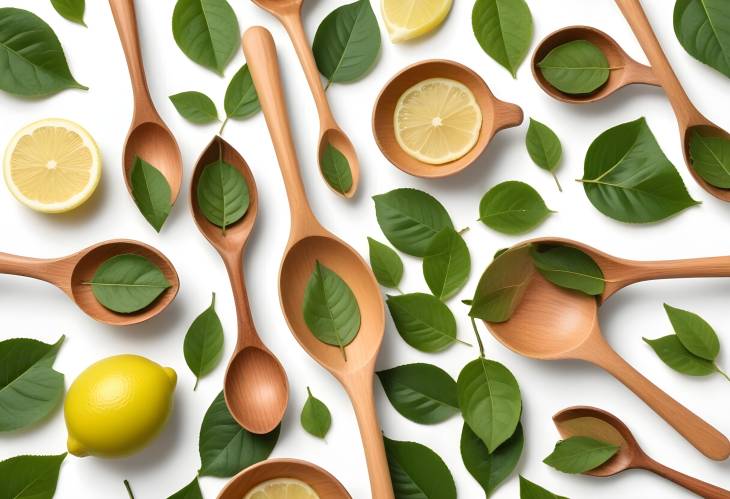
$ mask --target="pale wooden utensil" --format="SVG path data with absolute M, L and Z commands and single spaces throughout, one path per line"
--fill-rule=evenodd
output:
M 578 436 L 588 437 L 621 447 L 618 453 L 607 462 L 595 469 L 584 474 L 599 477 L 606 477 L 615 475 L 629 469 L 640 469 L 650 471 L 700 496 L 715 499 L 730 499 L 730 492 L 679 472 L 661 464 L 651 458 L 643 451 L 627 426 L 615 416 L 598 408 L 581 406 L 564 409 L 553 416 L 553 420 L 563 439 Z
M 337 194 L 350 198 L 354 196 L 358 188 L 360 176 L 360 165 L 353 144 L 337 123 L 329 105 L 317 65 L 303 26 L 301 12 L 303 0 L 251 0 L 257 5 L 275 16 L 287 30 L 304 71 L 317 107 L 320 123 L 318 158 L 321 167 L 322 157 L 329 143 L 346 157 L 352 174 L 352 188 L 344 194 L 332 189 Z
M 255 83 L 277 156 L 287 191 L 291 215 L 291 232 L 280 270 L 279 289 L 281 304 L 290 328 L 302 347 L 319 363 L 339 380 L 350 396 L 357 416 L 368 466 L 373 499 L 394 499 L 383 439 L 379 427 L 373 395 L 373 374 L 385 327 L 384 308 L 379 287 L 369 266 L 355 250 L 322 227 L 311 210 L 302 184 L 296 152 L 293 144 L 279 70 L 276 48 L 270 33 L 260 26 L 248 29 L 243 38 L 243 47 Z M 353 291 L 361 312 L 362 322 L 357 338 L 347 347 L 347 362 L 343 357 L 339 349 L 319 341 L 308 328 L 304 320 L 302 305 L 306 286 L 318 260 L 341 277 Z
M 161 313 L 175 298 L 179 289 L 179 278 L 171 262 L 160 252 L 152 247 L 136 241 L 119 239 L 102 242 L 66 257 L 55 259 L 41 259 L 24 257 L 0 253 L 0 274 L 9 274 L 30 277 L 46 281 L 58 287 L 72 299 L 87 315 L 100 322 L 117 326 L 131 325 L 145 321 Z M 160 295 L 154 302 L 144 309 L 130 314 L 122 314 L 105 308 L 93 295 L 92 287 L 89 283 L 101 264 L 111 258 L 123 254 L 136 254 L 147 258 L 161 270 L 171 286 Z
M 286 374 L 280 362 L 266 347 L 257 333 L 248 301 L 243 270 L 243 256 L 258 213 L 258 195 L 255 181 L 247 164 L 234 148 L 217 135 L 197 161 L 191 184 L 190 197 L 192 213 L 198 228 L 218 252 L 223 260 L 229 275 L 236 305 L 238 328 L 237 343 L 225 374 L 224 393 L 226 403 L 232 415 L 241 426 L 254 433 L 263 434 L 272 431 L 280 424 L 288 404 L 288 382 Z M 246 180 L 249 192 L 249 207 L 243 218 L 227 228 L 224 235 L 223 229 L 209 222 L 200 209 L 197 197 L 198 183 L 204 167 L 220 159 L 237 168 Z

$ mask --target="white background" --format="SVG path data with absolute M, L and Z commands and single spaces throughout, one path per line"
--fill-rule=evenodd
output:
M 315 212 L 324 224 L 366 255 L 368 235 L 385 241 L 377 225 L 371 196 L 399 187 L 416 187 L 434 194 L 449 209 L 457 227 L 472 226 L 466 237 L 473 254 L 473 273 L 469 286 L 450 303 L 458 318 L 461 338 L 474 340 L 460 299 L 468 297 L 495 250 L 519 242 L 475 223 L 480 198 L 493 184 L 513 178 L 533 184 L 557 213 L 530 236 L 549 235 L 575 238 L 620 256 L 651 259 L 730 254 L 727 219 L 730 207 L 709 196 L 693 182 L 684 165 L 674 117 L 662 91 L 651 87 L 631 87 L 601 103 L 578 108 L 554 101 L 538 88 L 525 62 L 516 81 L 482 51 L 471 33 L 471 1 L 457 0 L 444 26 L 433 35 L 406 45 L 392 45 L 383 30 L 383 51 L 373 71 L 356 84 L 333 86 L 328 93 L 336 118 L 352 138 L 361 159 L 363 178 L 358 197 L 349 202 L 332 195 L 318 174 L 314 155 L 318 127 L 314 104 L 290 42 L 279 24 L 249 1 L 234 0 L 242 30 L 260 23 L 271 29 L 278 46 L 305 183 Z M 131 91 L 123 55 L 107 1 L 87 1 L 86 29 L 59 18 L 47 1 L 0 0 L 0 6 L 29 7 L 57 31 L 75 77 L 91 91 L 65 91 L 47 100 L 27 101 L 0 92 L 0 143 L 5 144 L 20 126 L 45 117 L 64 117 L 79 122 L 93 134 L 102 149 L 105 169 L 99 190 L 85 206 L 67 215 L 42 215 L 19 205 L 5 189 L 0 189 L 1 251 L 39 257 L 65 255 L 102 240 L 120 237 L 135 238 L 154 245 L 171 258 L 181 276 L 180 296 L 164 314 L 140 326 L 116 328 L 99 324 L 84 315 L 57 290 L 45 283 L 7 276 L 0 278 L 1 339 L 20 336 L 54 342 L 62 333 L 68 336 L 56 363 L 69 384 L 89 363 L 118 353 L 137 353 L 175 368 L 179 375 L 174 412 L 162 435 L 143 452 L 122 460 L 68 457 L 63 465 L 57 499 L 125 498 L 122 479 L 130 479 L 138 499 L 163 499 L 189 482 L 199 468 L 198 433 L 203 414 L 222 387 L 225 361 L 193 391 L 194 379 L 183 360 L 182 345 L 187 326 L 209 303 L 211 291 L 218 292 L 218 310 L 226 331 L 226 359 L 235 345 L 235 311 L 222 261 L 197 230 L 190 215 L 187 189 L 194 161 L 218 129 L 214 126 L 194 126 L 180 118 L 166 96 L 182 91 L 202 90 L 221 106 L 227 82 L 244 61 L 239 52 L 222 79 L 187 59 L 176 46 L 170 30 L 173 0 L 136 0 L 150 89 L 162 115 L 179 140 L 185 164 L 184 190 L 160 236 L 141 217 L 124 187 L 120 155 L 131 117 Z M 558 174 L 566 191 L 559 194 L 550 176 L 532 164 L 523 145 L 526 125 L 500 133 L 480 160 L 467 171 L 447 180 L 431 181 L 410 177 L 391 166 L 376 146 L 370 129 L 371 106 L 384 83 L 405 65 L 436 56 L 464 62 L 482 75 L 499 98 L 521 104 L 526 113 L 552 126 L 564 142 L 565 156 Z M 244 122 L 230 122 L 223 136 L 244 155 L 256 176 L 261 202 L 258 224 L 246 257 L 247 280 L 254 315 L 261 336 L 287 367 L 292 395 L 275 457 L 296 457 L 313 461 L 335 474 L 356 499 L 371 497 L 352 406 L 336 382 L 303 352 L 288 330 L 278 305 L 277 270 L 288 235 L 288 211 L 283 185 L 262 114 Z M 567 406 L 583 404 L 605 408 L 623 419 L 649 454 L 670 466 L 728 488 L 728 464 L 707 460 L 624 387 L 596 368 L 577 362 L 541 363 L 511 354 L 483 331 L 488 356 L 506 364 L 518 378 L 523 392 L 526 448 L 517 472 L 559 494 L 573 498 L 680 498 L 693 496 L 646 472 L 630 472 L 608 479 L 564 475 L 541 463 L 558 438 L 550 416 Z M 670 327 L 661 302 L 699 312 L 716 327 L 726 347 L 730 349 L 729 285 L 727 279 L 644 283 L 622 291 L 602 308 L 601 318 L 609 343 L 653 381 L 725 433 L 730 433 L 728 382 L 719 376 L 698 380 L 678 374 L 663 365 L 641 338 L 667 335 Z M 658 225 L 630 226 L 606 218 L 590 205 L 579 183 L 586 148 L 602 130 L 645 115 L 665 152 L 677 166 L 692 196 L 704 203 Z M 728 128 L 728 79 L 691 58 L 678 43 L 672 30 L 672 4 L 669 0 L 644 0 L 645 7 L 671 61 L 698 107 L 712 120 Z M 610 33 L 639 61 L 644 56 L 614 2 L 607 0 L 528 0 L 535 20 L 533 47 L 551 31 L 572 24 L 594 25 Z M 389 438 L 418 441 L 434 449 L 451 468 L 460 498 L 481 498 L 484 494 L 462 465 L 458 445 L 462 422 L 458 417 L 435 427 L 419 426 L 401 417 L 390 405 L 378 384 L 376 394 L 383 430 Z M 378 367 L 382 369 L 413 362 L 431 362 L 448 370 L 454 377 L 478 352 L 457 345 L 440 355 L 421 354 L 404 343 L 389 320 Z M 61 410 L 30 430 L 0 436 L 0 459 L 26 453 L 63 453 L 66 437 Z M 298 421 L 307 386 L 332 409 L 334 423 L 325 443 L 304 433 Z M 310 38 L 325 15 L 344 1 L 308 0 L 303 11 Z M 418 260 L 406 256 L 405 291 L 427 291 Z M 498 499 L 518 497 L 516 474 L 493 495 Z M 215 497 L 225 480 L 206 477 L 200 480 L 207 498 Z M 718 361 L 730 369 L 730 360 L 725 352 Z

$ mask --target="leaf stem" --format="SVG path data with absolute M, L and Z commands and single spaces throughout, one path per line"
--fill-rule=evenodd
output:
M 552 173 L 552 175 L 555 181 L 560 192 L 563 192 L 563 190 L 558 178 L 556 174 Z
M 219 130 L 218 135 L 222 135 L 225 128 L 230 118 L 228 117 L 226 117 L 222 123 L 222 124 Z
M 399 288 L 401 287 L 396 286 L 395 289 L 402 295 L 405 293 Z
M 479 346 L 480 354 L 482 358 L 485 358 L 485 352 L 483 343 L 477 328 L 476 322 L 474 318 L 470 316 L 470 320 Z
M 196 381 L 194 385 L 193 391 L 196 391 L 199 384 L 200 378 L 198 377 L 196 377 Z
M 729 381 L 730 381 L 730 376 L 728 376 L 728 374 L 722 370 L 716 365 L 715 366 L 716 371 Z
M 324 89 L 325 92 L 327 92 L 330 87 L 331 86 L 333 82 L 332 80 L 328 80 L 328 81 Z
M 466 227 L 465 227 L 459 231 L 458 230 L 458 234 L 462 236 L 470 230 L 470 227 L 468 226 Z
M 125 479 L 123 482 L 126 489 L 130 498 L 131 499 L 135 499 L 130 485 L 128 480 Z

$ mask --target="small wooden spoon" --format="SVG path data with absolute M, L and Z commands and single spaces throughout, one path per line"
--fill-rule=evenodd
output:
M 279 290 L 282 307 L 291 331 L 308 354 L 338 379 L 350 396 L 357 416 L 368 466 L 373 499 L 394 499 L 382 435 L 379 427 L 373 395 L 373 380 L 375 364 L 382 341 L 385 327 L 384 308 L 379 287 L 369 266 L 355 250 L 322 227 L 311 210 L 302 184 L 296 152 L 293 144 L 279 70 L 276 48 L 270 33 L 260 26 L 248 29 L 243 38 L 243 47 L 260 99 L 285 183 L 291 212 L 291 232 L 280 270 Z M 321 342 L 314 336 L 305 323 L 302 310 L 305 289 L 317 261 L 336 272 L 351 287 L 361 311 L 362 323 L 357 337 L 347 348 L 347 362 L 343 357 L 339 349 Z
M 255 180 L 247 164 L 234 148 L 217 135 L 197 161 L 192 180 L 190 194 L 192 213 L 198 228 L 219 253 L 225 264 L 232 285 L 238 320 L 238 337 L 236 346 L 225 375 L 224 392 L 226 403 L 232 415 L 241 426 L 254 433 L 263 434 L 272 431 L 280 424 L 288 404 L 288 382 L 286 374 L 281 364 L 262 342 L 256 330 L 248 301 L 243 270 L 243 256 L 258 213 L 258 197 Z M 224 235 L 221 228 L 209 222 L 200 209 L 197 197 L 198 182 L 205 167 L 220 159 L 237 168 L 245 178 L 249 189 L 249 208 L 243 218 L 227 228 Z
M 586 26 L 571 26 L 556 31 L 546 37 L 539 45 L 534 54 L 532 61 L 532 70 L 534 77 L 542 89 L 550 96 L 563 102 L 577 104 L 590 103 L 602 100 L 624 87 L 633 84 L 645 84 L 655 86 L 661 85 L 651 68 L 636 61 L 627 54 L 612 37 L 600 30 Z M 577 40 L 585 40 L 597 46 L 606 57 L 611 68 L 608 81 L 601 87 L 592 93 L 583 95 L 575 95 L 562 92 L 551 85 L 545 78 L 538 65 L 552 50 L 559 46 Z
M 131 79 L 134 97 L 134 114 L 124 148 L 123 159 L 124 176 L 128 190 L 131 194 L 131 186 L 130 177 L 135 158 L 139 157 L 159 170 L 165 177 L 171 188 L 171 203 L 175 203 L 180 191 L 182 179 L 182 159 L 178 145 L 174 137 L 159 115 L 151 98 L 147 84 L 139 41 L 134 0 L 109 0 L 112 11 L 124 51 Z
M 312 50 L 303 27 L 301 11 L 303 0 L 251 0 L 257 5 L 275 16 L 287 30 L 304 71 L 317 107 L 320 123 L 320 136 L 318 148 L 318 156 L 320 164 L 320 172 L 322 172 L 322 157 L 329 143 L 347 158 L 352 175 L 352 188 L 344 194 L 332 189 L 337 194 L 351 199 L 355 194 L 359 185 L 360 169 L 359 161 L 354 147 L 350 140 L 337 123 L 330 108 Z
M 99 243 L 69 256 L 57 259 L 44 259 L 30 258 L 0 253 L 0 273 L 30 277 L 46 281 L 58 287 L 72 299 L 87 315 L 100 322 L 117 326 L 123 326 L 135 324 L 145 321 L 161 313 L 175 298 L 179 289 L 179 279 L 176 271 L 171 262 L 160 252 L 152 247 L 137 241 L 119 239 Z M 129 314 L 118 313 L 106 308 L 97 301 L 93 294 L 92 287 L 88 284 L 102 263 L 115 256 L 128 253 L 137 254 L 145 257 L 159 267 L 171 285 L 148 307 L 140 311 Z
M 643 9 L 640 0 L 615 0 L 633 30 L 653 68 L 654 72 L 660 81 L 673 107 L 678 123 L 686 165 L 699 185 L 712 195 L 726 202 L 730 202 L 730 189 L 723 189 L 712 186 L 699 176 L 693 168 L 689 148 L 694 131 L 703 135 L 719 137 L 730 140 L 730 134 L 713 123 L 700 113 L 690 100 L 673 70 L 659 42 Z
M 584 474 L 599 477 L 605 477 L 612 476 L 629 469 L 640 469 L 650 471 L 700 496 L 717 499 L 730 499 L 730 492 L 679 472 L 663 465 L 652 459 L 643 451 L 626 425 L 615 416 L 605 411 L 592 407 L 572 407 L 561 411 L 553 416 L 553 420 L 559 432 L 564 439 L 576 436 L 590 437 L 605 442 L 620 446 L 618 453 L 612 459 L 595 469 Z

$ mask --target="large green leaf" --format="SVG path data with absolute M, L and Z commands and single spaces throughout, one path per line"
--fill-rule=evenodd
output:
M 332 11 L 322 22 L 318 28 L 313 43 L 313 52 L 318 67 L 323 76 L 331 83 L 350 82 L 358 79 L 365 75 L 372 66 L 377 58 L 381 44 L 380 30 L 369 0 L 358 0 L 353 3 L 341 6 Z
M 168 497 L 168 499 L 203 499 L 203 497 L 199 482 L 197 477 L 195 477 L 192 482 L 191 482 L 183 488 L 174 494 Z
M 655 339 L 642 338 L 655 352 L 660 359 L 669 367 L 680 373 L 692 376 L 708 376 L 718 372 L 716 365 L 711 361 L 702 358 L 695 355 L 684 347 L 679 339 L 676 335 L 670 335 Z
M 524 445 L 524 437 L 521 423 L 517 427 L 513 435 L 495 450 L 491 454 L 484 443 L 471 429 L 465 422 L 462 429 L 460 447 L 462 459 L 468 471 L 480 485 L 485 492 L 486 496 L 490 497 L 496 488 L 510 476 L 515 469 L 521 457 Z
M 561 471 L 566 473 L 577 474 L 586 472 L 594 469 L 605 463 L 615 455 L 619 451 L 619 446 L 587 437 L 581 436 L 574 436 L 557 443 L 553 451 L 548 457 L 544 459 L 544 463 Z
M 221 322 L 215 310 L 215 293 L 213 293 L 210 306 L 195 319 L 187 331 L 184 341 L 184 355 L 187 365 L 196 377 L 195 390 L 201 377 L 211 372 L 219 362 L 223 351 L 224 335 Z
M 0 462 L 0 498 L 7 499 L 53 499 L 56 490 L 60 468 L 66 456 L 66 452 L 64 454 L 49 456 L 32 456 L 26 455 L 13 457 Z
M 528 480 L 522 476 L 520 476 L 520 499 L 569 499 L 566 497 L 557 495 Z
M 460 234 L 450 227 L 445 227 L 432 240 L 427 253 L 423 261 L 423 274 L 429 288 L 436 297 L 442 300 L 448 299 L 460 290 L 467 282 L 471 269 L 471 259 L 468 247 Z
M 714 361 L 720 353 L 720 344 L 718 336 L 712 327 L 702 318 L 699 315 L 664 304 L 665 310 L 669 318 L 677 337 L 685 348 L 695 355 L 709 361 Z
M 730 140 L 723 137 L 719 137 L 703 136 L 699 133 L 695 131 L 690 140 L 690 154 L 694 171 L 702 178 L 710 184 L 719 188 L 730 188 Z
M 31 12 L 15 8 L 0 8 L 0 89 L 12 94 L 36 97 L 51 95 L 68 88 L 89 89 L 76 81 L 70 72 L 63 49 L 56 35 L 47 23 Z
M 312 395 L 311 388 L 307 387 L 308 396 L 304 406 L 300 415 L 300 423 L 307 432 L 316 437 L 324 439 L 330 429 L 332 421 L 331 414 L 327 406 L 320 400 Z
M 605 215 L 620 221 L 630 223 L 648 223 L 662 220 L 698 203 L 690 197 L 682 180 L 675 167 L 664 154 L 644 118 L 613 127 L 602 134 L 591 144 L 585 159 L 583 183 L 586 194 L 593 205 Z
M 352 188 L 353 182 L 352 174 L 348 160 L 341 152 L 329 143 L 327 143 L 320 160 L 321 169 L 323 177 L 332 189 L 339 193 L 344 194 L 348 193 Z
M 562 188 L 555 173 L 562 156 L 562 146 L 560 140 L 553 130 L 546 125 L 536 120 L 531 118 L 529 127 L 526 136 L 526 146 L 529 154 L 534 163 L 541 168 L 551 173 L 560 191 L 562 191 Z
M 200 210 L 208 221 L 221 228 L 224 235 L 227 228 L 242 219 L 248 210 L 250 201 L 250 194 L 248 185 L 244 176 L 236 167 L 222 160 L 218 160 L 204 167 L 197 185 L 197 199 Z
M 432 196 L 416 189 L 401 188 L 373 197 L 375 204 L 377 220 L 387 239 L 399 250 L 414 256 L 423 257 L 427 255 L 432 239 L 445 227 L 453 228 L 453 224 L 448 213 L 441 203 Z
M 63 335 L 53 346 L 36 340 L 22 338 L 0 341 L 0 432 L 11 431 L 29 427 L 47 417 L 62 402 L 64 391 L 64 375 L 51 368 L 64 339 Z
M 676 0 L 674 14 L 674 28 L 677 38 L 688 53 L 697 59 L 730 77 L 730 4 L 725 0 Z
M 442 351 L 450 346 L 456 341 L 457 327 L 453 314 L 445 304 L 433 296 L 425 293 L 413 293 L 387 297 L 387 304 L 398 332 L 409 345 L 423 352 L 432 353 Z
M 134 200 L 145 219 L 159 232 L 167 219 L 172 207 L 171 197 L 172 195 L 170 186 L 163 174 L 154 166 L 148 163 L 141 158 L 135 157 L 130 177 L 131 192 Z
M 433 451 L 427 447 L 417 443 L 391 440 L 384 436 L 385 447 L 393 486 L 394 494 L 396 499 L 456 499 L 456 487 L 450 471 L 442 459 Z
M 492 229 L 505 234 L 519 234 L 532 230 L 542 223 L 552 212 L 546 205 L 539 193 L 533 188 L 525 183 L 517 181 L 507 181 L 499 184 L 490 189 L 482 198 L 479 209 L 480 216 L 479 220 Z
M 182 117 L 191 122 L 197 124 L 206 124 L 218 121 L 218 113 L 214 102 L 206 95 L 200 92 L 194 91 L 188 91 L 175 94 L 169 97 L 178 112 Z
M 477 0 L 474 5 L 472 13 L 472 24 L 474 35 L 484 51 L 501 65 L 510 71 L 515 78 L 518 69 L 528 53 L 533 35 L 533 24 L 531 12 L 525 0 Z
M 243 119 L 250 117 L 260 111 L 261 107 L 258 99 L 258 95 L 255 87 L 247 64 L 243 64 L 245 65 L 234 75 L 229 84 L 225 93 L 224 106 L 225 111 L 228 118 Z
M 610 75 L 610 66 L 605 54 L 594 44 L 585 40 L 575 40 L 556 47 L 549 52 L 538 64 L 538 68 L 547 81 L 554 87 L 564 93 L 574 95 L 590 94 L 602 87 L 608 80 Z
M 535 267 L 547 280 L 558 286 L 583 292 L 589 295 L 601 295 L 605 289 L 605 280 L 602 270 L 590 256 L 577 248 L 569 246 L 554 246 L 532 245 L 531 254 Z
M 215 399 L 205 414 L 201 427 L 199 442 L 199 451 L 201 462 L 200 476 L 230 477 L 250 466 L 268 458 L 278 441 L 280 430 L 280 426 L 268 434 L 253 434 L 241 427 L 232 417 L 226 405 L 223 391 Z
M 51 3 L 55 10 L 63 17 L 68 20 L 85 26 L 84 20 L 85 4 L 85 0 L 51 0 Z
M 376 373 L 390 402 L 399 413 L 411 421 L 421 424 L 433 424 L 443 422 L 459 412 L 456 384 L 449 374 L 440 368 L 429 364 L 418 363 L 405 365 L 382 371 Z
M 372 238 L 368 237 L 370 265 L 376 278 L 381 285 L 390 288 L 398 289 L 404 270 L 403 262 L 398 254 L 389 247 Z
M 240 30 L 236 15 L 227 0 L 178 0 L 173 11 L 172 28 L 174 39 L 181 50 L 193 61 L 222 75 L 226 66 L 240 45 Z

